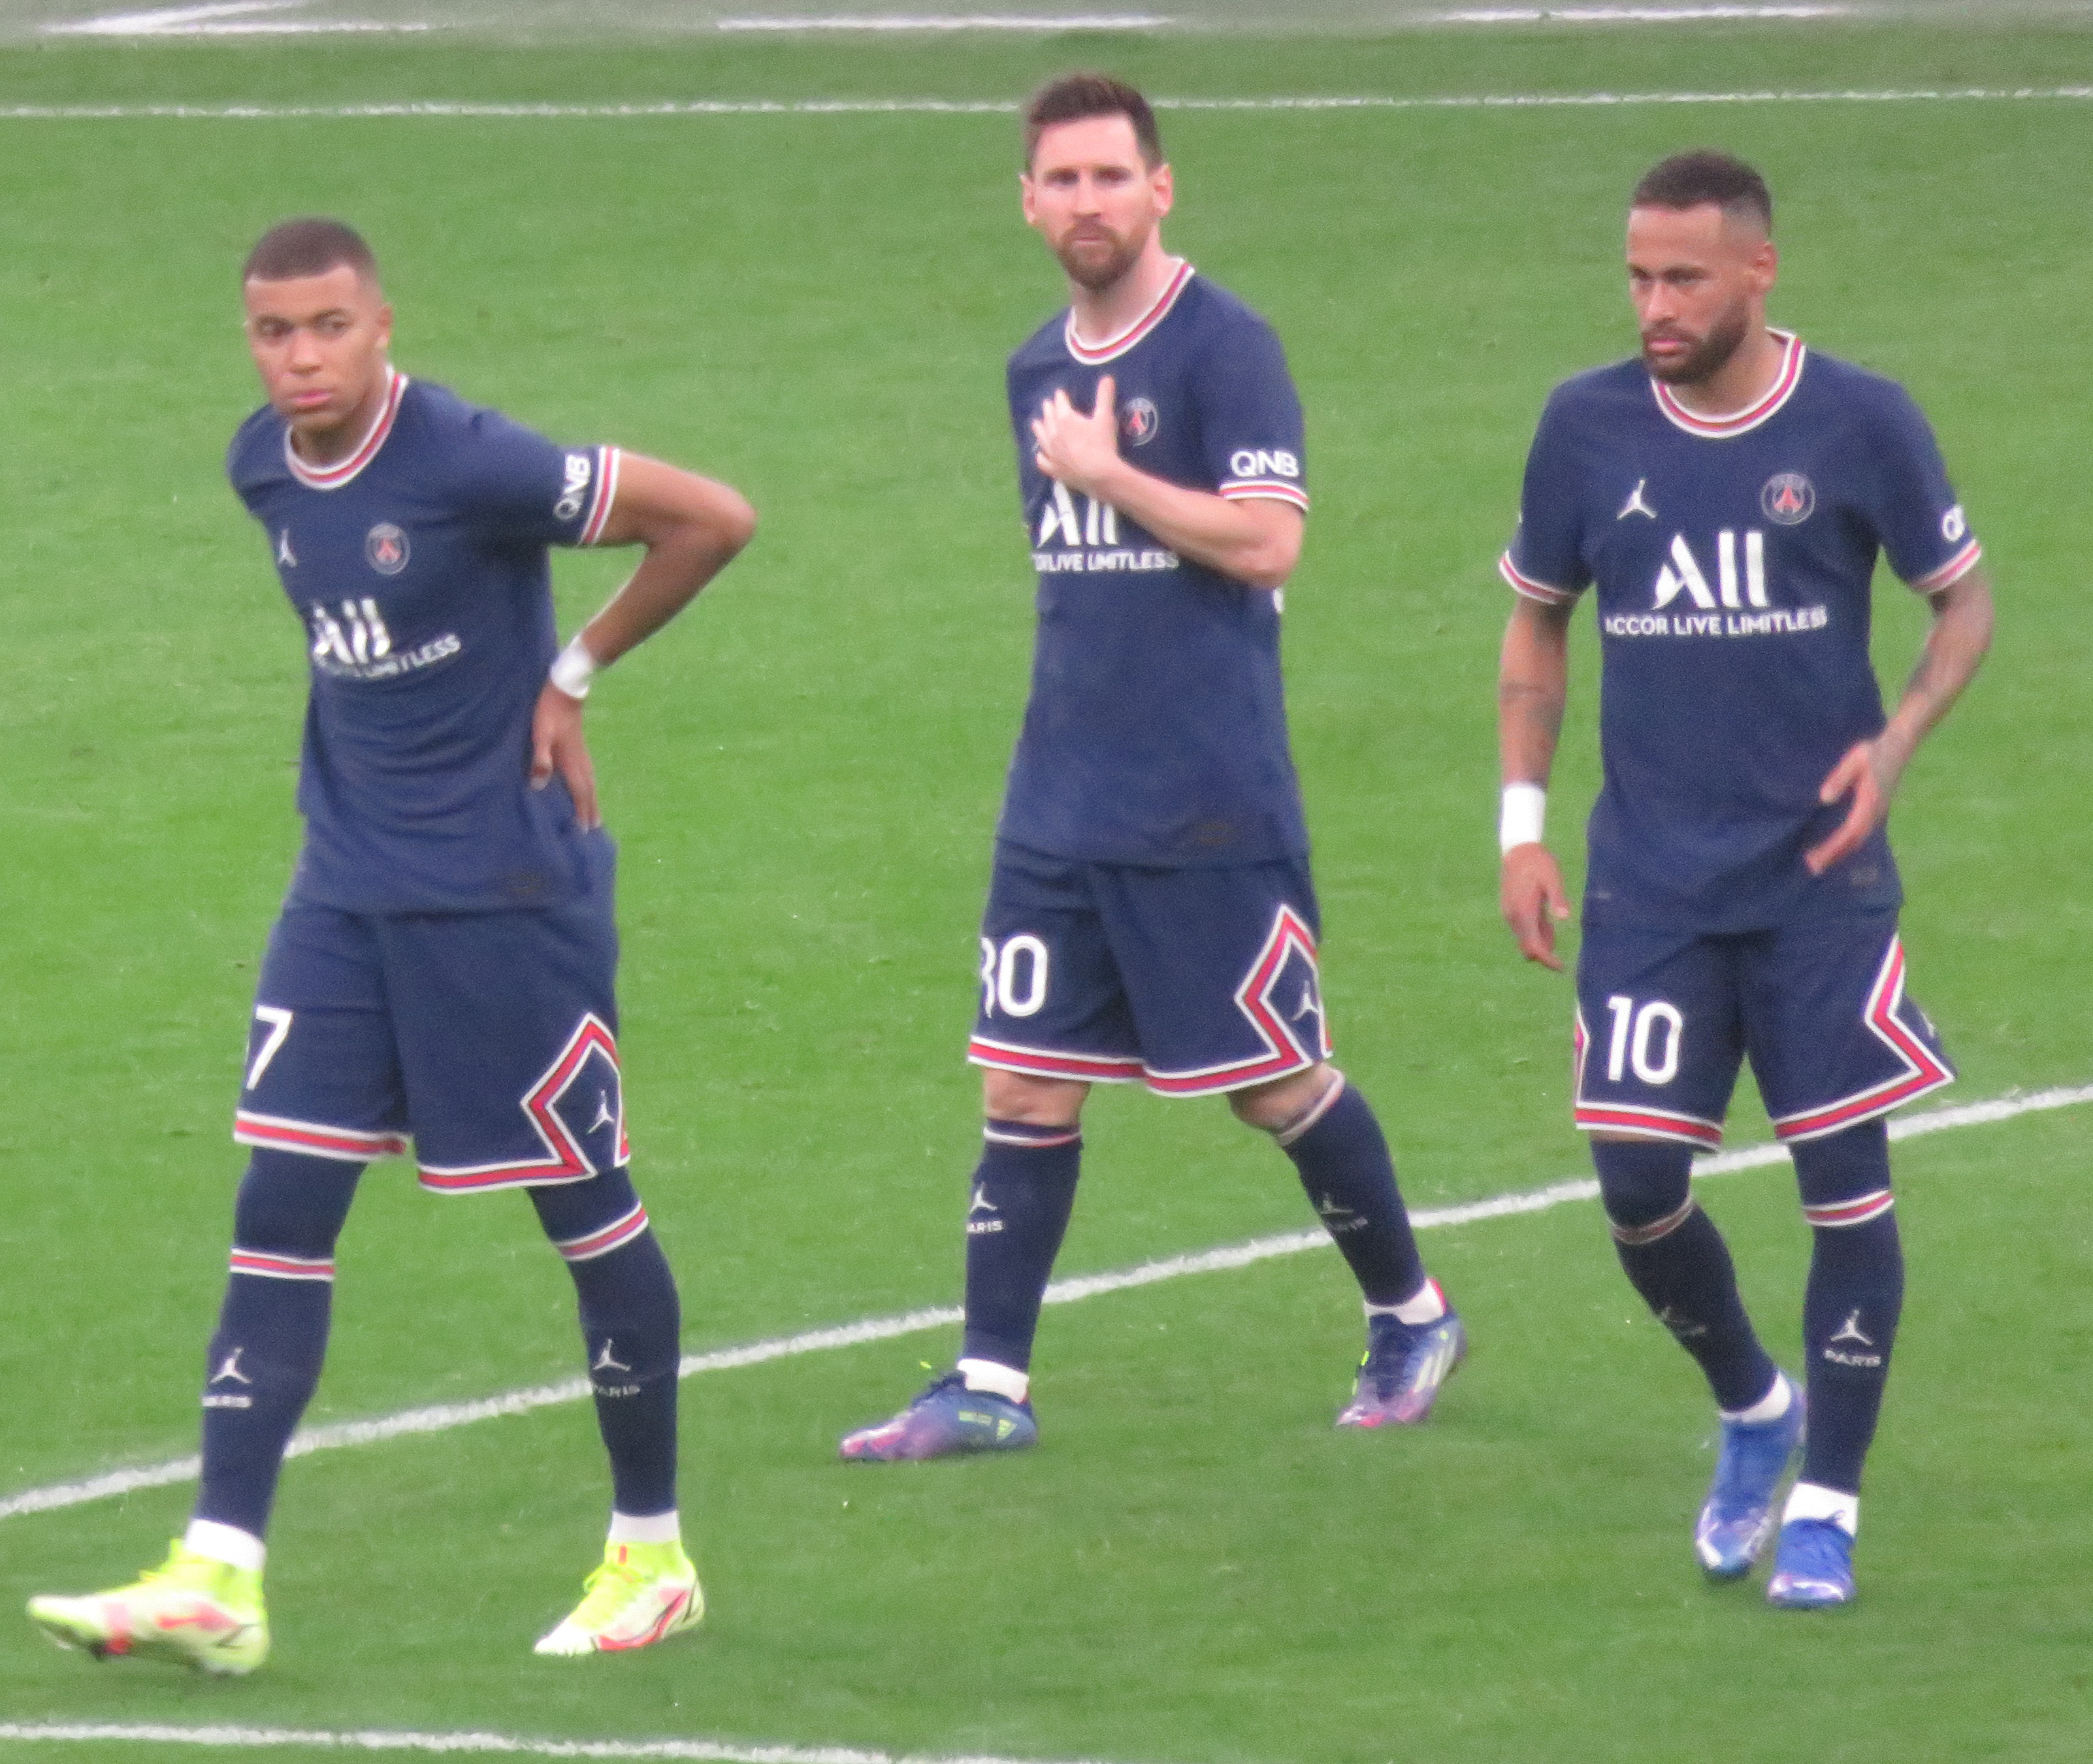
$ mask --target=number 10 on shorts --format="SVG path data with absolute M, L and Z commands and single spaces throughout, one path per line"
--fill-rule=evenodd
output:
M 1002 1015 L 1024 1019 L 1038 1012 L 1046 999 L 1050 957 L 1046 946 L 1039 937 L 1029 933 L 1013 935 L 999 943 L 985 936 L 981 939 L 982 960 L 980 976 L 983 989 L 983 1015 L 989 1017 Z
M 1606 1073 L 1608 1081 L 1618 1083 L 1631 1064 L 1637 1079 L 1650 1086 L 1668 1084 L 1678 1075 L 1683 1033 L 1682 1013 L 1669 1002 L 1652 999 L 1638 1008 L 1632 997 L 1614 995 L 1607 999 L 1606 1007 L 1612 1021 Z

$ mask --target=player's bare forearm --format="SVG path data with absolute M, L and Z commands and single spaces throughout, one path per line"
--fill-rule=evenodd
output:
M 1545 785 L 1549 776 L 1566 704 L 1568 683 L 1567 626 L 1573 607 L 1545 604 L 1522 597 L 1516 601 L 1507 625 L 1502 651 L 1498 690 L 1500 754 L 1503 782 Z
M 1935 615 L 1921 654 L 1882 739 L 1896 760 L 1897 774 L 1922 740 L 1945 715 L 1978 672 L 1990 647 L 1995 620 L 1994 604 L 1987 578 L 1974 570 L 1929 598 Z
M 730 486 L 643 456 L 622 454 L 616 496 L 599 544 L 609 546 L 642 544 L 647 553 L 625 585 L 584 627 L 582 639 L 597 665 L 606 667 L 670 622 L 730 561 L 753 536 L 757 518 L 750 504 Z
M 1849 800 L 1848 814 L 1833 834 L 1804 855 L 1805 865 L 1819 874 L 1857 850 L 1885 820 L 1906 765 L 1922 740 L 1948 710 L 1979 669 L 1991 642 L 1995 613 L 1988 581 L 1974 570 L 1928 598 L 1935 616 L 1919 660 L 1883 734 L 1849 749 L 1823 782 L 1819 799 L 1826 804 Z
M 1248 587 L 1271 591 L 1284 586 L 1298 561 L 1305 534 L 1305 519 L 1298 508 L 1273 498 L 1230 499 L 1170 483 L 1120 461 L 1094 484 L 1070 486 L 1117 509 L 1172 551 Z
M 1568 678 L 1567 632 L 1571 607 L 1546 605 L 1521 597 L 1508 622 L 1501 656 L 1498 695 L 1502 777 L 1505 784 L 1545 785 L 1549 778 L 1566 704 Z M 1501 912 L 1524 958 L 1559 972 L 1564 964 L 1555 947 L 1555 926 L 1569 917 L 1569 904 L 1559 865 L 1545 846 L 1536 840 L 1516 844 L 1505 853 L 1501 870 Z

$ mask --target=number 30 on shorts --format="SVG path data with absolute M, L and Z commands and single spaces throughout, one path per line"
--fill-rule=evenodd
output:
M 1050 968 L 1049 951 L 1041 938 L 1026 932 L 998 941 L 982 936 L 980 977 L 983 988 L 983 1014 L 992 1018 L 999 1013 L 1019 1019 L 1034 1015 L 1046 1002 Z
M 1606 1068 L 1607 1081 L 1618 1084 L 1630 1067 L 1640 1081 L 1653 1086 L 1668 1084 L 1678 1075 L 1684 1029 L 1682 1012 L 1664 1000 L 1650 1000 L 1639 1006 L 1627 995 L 1613 995 L 1606 1001 L 1611 1023 Z

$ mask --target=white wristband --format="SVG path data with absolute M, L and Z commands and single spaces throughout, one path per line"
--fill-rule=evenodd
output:
M 578 700 L 587 698 L 592 678 L 599 670 L 599 665 L 578 634 L 559 654 L 549 670 L 549 683 L 570 696 Z
M 1545 787 L 1528 782 L 1506 785 L 1502 791 L 1500 828 L 1500 852 L 1507 853 L 1518 845 L 1542 842 L 1546 796 Z

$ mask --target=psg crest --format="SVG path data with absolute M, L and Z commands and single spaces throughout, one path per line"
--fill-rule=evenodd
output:
M 405 567 L 410 553 L 407 535 L 398 527 L 388 522 L 380 522 L 368 531 L 365 547 L 367 561 L 374 570 L 384 576 L 396 576 Z
M 1797 526 L 1807 520 L 1814 511 L 1815 501 L 1814 488 L 1806 476 L 1792 472 L 1779 474 L 1769 479 L 1762 490 L 1760 500 L 1762 510 L 1769 520 L 1781 526 Z
M 1153 401 L 1144 397 L 1138 397 L 1128 401 L 1120 410 L 1120 424 L 1123 433 L 1130 444 L 1137 447 L 1144 445 L 1154 438 L 1159 428 L 1159 414 Z

